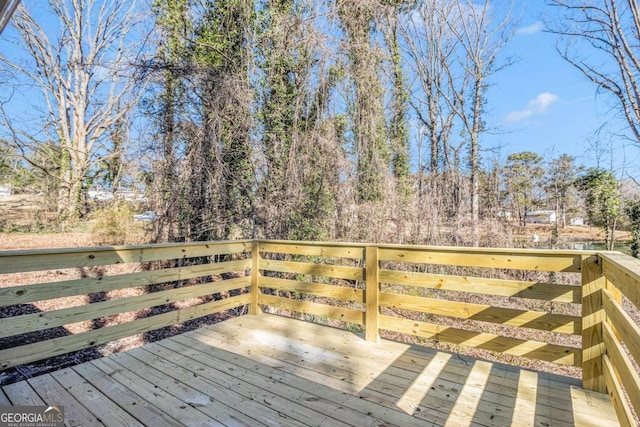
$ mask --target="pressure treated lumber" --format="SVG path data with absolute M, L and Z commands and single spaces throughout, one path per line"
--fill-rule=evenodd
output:
M 355 287 L 351 287 L 313 283 L 301 281 L 264 276 L 260 278 L 260 287 L 281 291 L 286 291 L 306 294 L 336 299 L 344 301 L 364 303 L 364 291 Z
M 353 280 L 363 280 L 364 277 L 362 268 L 346 266 L 317 264 L 291 261 L 281 261 L 265 259 L 261 259 L 259 265 L 260 270 L 309 275 L 330 277 L 335 278 Z
M 0 274 L 70 268 L 76 268 L 123 263 L 155 261 L 241 253 L 249 253 L 251 249 L 251 241 L 237 241 L 233 242 L 215 242 L 177 243 L 105 247 L 48 249 L 9 251 L 0 251 Z
M 438 247 L 424 248 L 417 246 L 404 246 L 397 248 L 387 245 L 380 245 L 379 250 L 379 260 L 384 261 L 393 261 L 409 263 L 420 263 L 456 266 L 498 268 L 558 272 L 580 272 L 581 268 L 580 264 L 581 256 L 575 252 L 522 250 L 514 249 L 497 249 L 448 247 Z
M 207 276 L 212 276 L 235 272 L 241 272 L 251 267 L 250 260 L 240 260 L 171 268 L 115 275 L 36 284 L 23 285 L 0 288 L 0 307 L 16 304 L 22 304 L 56 298 L 102 292 L 107 292 L 113 290 L 173 282 Z
M 602 292 L 605 286 L 605 278 L 602 274 L 602 266 L 598 257 L 594 255 L 584 259 L 582 263 L 582 293 L 583 297 L 582 308 L 582 368 L 583 388 L 601 393 L 605 392 L 602 361 L 602 357 L 605 352 L 602 334 L 602 323 L 605 319 L 605 314 L 602 305 Z
M 11 348 L 0 351 L 0 369 L 11 367 L 99 345 L 118 339 L 160 328 L 248 304 L 250 303 L 250 294 L 245 294 L 174 311 L 104 328 L 91 330 L 90 331 Z
M 362 259 L 364 254 L 364 247 L 347 244 L 319 242 L 281 241 L 274 242 L 266 241 L 258 241 L 259 249 L 260 252 L 276 253 L 333 258 L 341 258 Z
M 381 315 L 379 321 L 379 328 L 406 334 L 418 336 L 461 345 L 518 356 L 542 360 L 567 365 L 580 366 L 580 349 L 525 340 L 500 336 L 492 334 L 471 331 L 424 322 Z
M 606 278 L 612 282 L 636 307 L 640 308 L 640 260 L 621 253 L 611 252 L 607 252 L 599 255 L 602 260 L 602 272 Z
M 577 286 L 497 279 L 492 279 L 468 276 L 460 276 L 441 274 L 434 274 L 380 269 L 380 283 L 421 288 L 463 292 L 498 296 L 523 298 L 568 303 L 581 303 L 581 288 Z
M 311 302 L 302 300 L 296 300 L 272 295 L 260 294 L 258 303 L 262 305 L 291 310 L 296 312 L 318 316 L 350 323 L 364 325 L 365 321 L 364 317 L 365 313 L 356 310 Z
M 521 327 L 573 334 L 581 334 L 581 318 L 574 316 L 563 315 L 532 311 L 497 307 L 486 305 L 460 302 L 388 293 L 383 292 L 379 294 L 380 305 L 400 309 L 404 309 L 418 312 L 486 322 L 496 323 L 509 326 Z
M 27 333 L 74 323 L 148 308 L 160 305 L 173 303 L 187 299 L 201 297 L 246 287 L 249 285 L 247 277 L 238 278 L 169 290 L 144 294 L 131 297 L 94 303 L 38 313 L 29 314 L 0 319 L 0 338 Z

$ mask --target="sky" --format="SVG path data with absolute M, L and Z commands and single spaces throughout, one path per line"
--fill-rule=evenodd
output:
M 534 151 L 548 159 L 566 153 L 576 157 L 577 163 L 590 167 L 612 168 L 620 176 L 640 176 L 640 146 L 611 135 L 624 129 L 624 125 L 612 108 L 613 104 L 610 97 L 596 91 L 596 87 L 558 54 L 555 47 L 557 36 L 544 31 L 543 16 L 553 20 L 556 8 L 546 5 L 544 0 L 516 1 L 521 13 L 520 23 L 512 39 L 504 48 L 502 59 L 510 57 L 516 59 L 515 63 L 496 73 L 487 94 L 487 126 L 494 130 L 481 141 L 484 159 L 488 160 L 495 156 L 503 162 L 509 154 L 525 151 Z M 614 147 L 612 154 L 606 153 L 600 157 L 599 166 L 592 146 L 595 140 L 606 148 Z M 606 123 L 610 132 L 603 132 L 597 138 L 596 131 Z
M 578 164 L 588 167 L 598 166 L 614 170 L 620 178 L 629 175 L 640 180 L 640 146 L 611 135 L 621 132 L 625 125 L 615 114 L 614 104 L 609 96 L 597 93 L 596 86 L 587 80 L 581 73 L 560 57 L 555 48 L 557 36 L 544 31 L 543 16 L 553 20 L 557 9 L 546 4 L 546 0 L 514 0 L 516 7 L 514 14 L 520 16 L 520 22 L 513 37 L 501 53 L 502 64 L 509 58 L 516 59 L 514 63 L 497 72 L 492 78 L 487 94 L 486 121 L 490 131 L 480 139 L 482 160 L 488 165 L 496 157 L 502 165 L 509 154 L 525 151 L 534 151 L 548 159 L 567 153 L 575 157 Z M 592 146 L 596 140 L 605 148 L 615 147 L 612 152 L 597 156 Z M 606 123 L 608 131 L 596 136 L 596 131 Z M 6 54 L 12 53 L 7 43 L 0 43 Z M 496 8 L 508 0 L 495 0 Z M 414 166 L 417 170 L 417 159 L 413 158 Z

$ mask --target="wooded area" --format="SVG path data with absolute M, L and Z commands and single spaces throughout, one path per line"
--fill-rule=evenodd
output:
M 515 246 L 507 224 L 526 224 L 531 211 L 552 210 L 557 218 L 554 236 L 573 219 L 586 216 L 592 225 L 603 226 L 608 246 L 620 224 L 633 232 L 636 255 L 640 244 L 637 183 L 600 168 L 583 169 L 569 154 L 547 159 L 531 151 L 511 154 L 504 162 L 481 147 L 482 136 L 496 130 L 486 127 L 487 88 L 512 61 L 500 55 L 518 27 L 517 1 L 436 0 L 432 1 L 354 0 L 319 1 L 183 0 L 128 1 L 76 0 L 37 2 L 23 0 L 2 36 L 10 39 L 16 49 L 0 54 L 0 181 L 12 184 L 16 192 L 44 192 L 59 222 L 72 222 L 102 209 L 108 214 L 118 207 L 115 202 L 92 203 L 88 190 L 99 188 L 116 198 L 119 191 L 141 193 L 133 209 L 154 210 L 153 241 L 196 241 L 247 238 L 366 241 L 481 246 Z M 635 2 L 599 0 L 590 8 L 572 0 L 554 1 L 558 19 L 545 24 L 558 35 L 561 54 L 597 85 L 613 93 L 635 136 L 637 63 L 638 7 Z M 598 33 L 593 48 L 611 55 L 611 71 L 599 71 L 575 55 L 574 45 Z M 17 100 L 23 93 L 42 98 L 42 110 L 28 110 Z M 606 42 L 617 37 L 621 46 Z

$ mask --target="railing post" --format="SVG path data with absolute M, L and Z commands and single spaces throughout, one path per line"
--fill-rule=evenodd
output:
M 367 341 L 378 342 L 379 340 L 378 322 L 379 310 L 379 272 L 378 249 L 376 246 L 367 246 L 365 250 L 365 267 L 366 285 L 365 294 L 366 298 L 365 327 L 365 337 Z
M 256 315 L 261 313 L 261 310 L 259 306 L 259 295 L 260 291 L 259 286 L 259 279 L 260 273 L 259 269 L 260 263 L 259 242 L 255 241 L 252 241 L 252 253 L 251 251 L 252 258 L 251 281 L 251 285 L 250 289 L 251 295 L 251 302 L 249 310 L 250 314 Z
M 603 329 L 602 324 L 605 318 L 602 302 L 602 291 L 605 287 L 606 281 L 602 271 L 601 261 L 597 255 L 593 255 L 582 260 L 582 380 L 584 389 L 602 393 L 606 393 L 603 372 L 603 356 L 605 349 L 603 338 Z

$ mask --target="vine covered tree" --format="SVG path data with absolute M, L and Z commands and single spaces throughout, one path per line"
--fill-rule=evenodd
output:
M 387 141 L 385 137 L 385 119 L 383 105 L 384 95 L 379 73 L 382 57 L 374 45 L 374 25 L 379 2 L 372 0 L 338 0 L 336 7 L 341 25 L 345 33 L 351 80 L 355 89 L 355 97 L 352 109 L 352 120 L 354 144 L 356 159 L 356 198 L 358 203 L 379 202 L 384 199 L 384 183 L 387 177 L 389 155 Z

